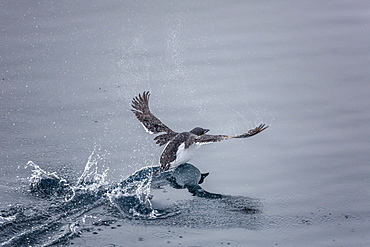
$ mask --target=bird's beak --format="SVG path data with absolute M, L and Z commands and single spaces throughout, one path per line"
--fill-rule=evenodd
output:
M 208 132 L 209 130 L 210 129 L 205 129 L 204 132 L 204 134 Z

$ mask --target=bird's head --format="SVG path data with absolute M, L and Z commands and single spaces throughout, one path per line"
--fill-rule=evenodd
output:
M 208 132 L 209 130 L 210 129 L 206 129 L 199 127 L 197 127 L 193 129 L 189 132 L 199 136 L 204 134 Z

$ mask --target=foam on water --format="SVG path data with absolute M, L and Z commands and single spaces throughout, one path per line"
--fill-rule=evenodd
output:
M 108 168 L 100 173 L 98 163 L 101 158 L 97 150 L 95 149 L 89 157 L 82 174 L 75 183 L 69 182 L 65 179 L 60 177 L 56 172 L 47 172 L 38 165 L 31 161 L 27 163 L 26 168 L 32 168 L 31 175 L 29 178 L 29 188 L 28 193 L 39 198 L 42 198 L 48 201 L 47 206 L 40 204 L 31 206 L 19 205 L 10 206 L 9 208 L 1 210 L 0 221 L 0 243 L 4 246 L 32 245 L 45 246 L 61 243 L 77 235 L 84 229 L 80 227 L 91 210 L 99 210 L 99 207 L 104 206 L 110 207 L 117 210 L 122 214 L 121 217 L 133 217 L 156 218 L 157 212 L 152 207 L 149 198 L 150 192 L 151 174 L 145 179 L 131 183 L 125 182 L 109 184 L 106 180 Z
M 83 236 L 98 226 L 108 226 L 115 223 L 122 224 L 159 227 L 163 226 L 199 228 L 203 229 L 228 228 L 238 228 L 252 230 L 258 230 L 268 228 L 277 228 L 293 226 L 304 226 L 319 223 L 331 222 L 334 218 L 339 220 L 350 218 L 345 215 L 306 215 L 284 217 L 264 214 L 262 210 L 264 204 L 258 199 L 240 196 L 229 196 L 210 193 L 204 190 L 192 181 L 179 185 L 179 181 L 187 181 L 185 176 L 194 176 L 200 170 L 189 164 L 184 164 L 157 175 L 152 175 L 159 167 L 143 167 L 127 178 L 117 183 L 113 183 L 106 180 L 108 169 L 101 169 L 99 162 L 101 158 L 99 151 L 95 149 L 89 157 L 81 176 L 74 182 L 68 181 L 55 172 L 49 172 L 31 161 L 28 162 L 27 167 L 32 169 L 29 179 L 29 194 L 39 199 L 35 205 L 13 205 L 0 210 L 0 246 L 42 246 L 63 245 L 68 243 L 77 236 Z M 168 185 L 176 189 L 187 189 L 192 194 L 198 196 L 190 200 L 179 199 L 173 203 L 159 209 L 153 206 L 151 192 L 153 188 L 158 188 Z
M 56 172 L 48 172 L 44 170 L 39 166 L 33 162 L 29 161 L 26 166 L 26 168 L 31 167 L 32 169 L 32 173 L 29 179 L 30 184 L 29 189 L 31 193 L 37 196 L 42 197 L 50 197 L 52 196 L 57 197 L 64 196 L 65 198 L 69 198 L 73 197 L 74 191 L 74 187 L 69 184 L 65 179 L 59 177 Z
M 230 208 L 235 206 L 235 202 L 242 200 L 243 207 L 241 211 L 258 215 L 259 210 L 254 201 L 249 198 L 228 197 L 208 192 L 201 188 L 197 181 L 187 179 L 183 176 L 193 176 L 198 173 L 201 178 L 200 170 L 190 164 L 184 164 L 157 175 L 152 174 L 160 168 L 158 166 L 144 167 L 140 169 L 126 179 L 116 183 L 109 183 L 106 179 L 109 170 L 98 166 L 101 159 L 100 150 L 94 149 L 90 156 L 80 177 L 75 182 L 68 181 L 55 172 L 46 171 L 38 165 L 31 161 L 27 163 L 26 168 L 32 168 L 31 174 L 29 178 L 29 188 L 26 193 L 38 199 L 36 205 L 11 205 L 7 208 L 0 210 L 0 246 L 40 246 L 63 245 L 73 238 L 80 235 L 97 225 L 117 221 L 127 221 L 132 223 L 131 219 L 136 219 L 135 224 L 146 224 L 181 226 L 186 225 L 194 227 L 228 225 L 233 226 L 235 222 L 222 212 L 212 210 L 216 213 L 206 212 L 209 207 L 216 209 L 222 207 Z M 187 189 L 192 194 L 199 197 L 199 200 L 178 202 L 159 209 L 153 207 L 151 192 L 151 188 L 160 188 L 166 185 L 179 189 Z M 203 221 L 203 214 L 209 215 L 216 221 L 209 226 L 209 220 Z M 177 182 L 189 180 L 186 185 Z M 189 216 L 189 208 L 193 208 Z M 219 222 L 221 218 L 226 222 Z M 248 210 L 252 205 L 252 211 Z M 155 219 L 161 219 L 160 223 Z
M 141 180 L 122 183 L 118 186 L 114 187 L 107 191 L 107 195 L 111 203 L 117 207 L 120 212 L 124 215 L 141 216 L 147 216 L 155 218 L 155 213 L 153 209 L 152 205 L 150 201 L 150 189 L 152 173 L 148 173 L 146 177 Z

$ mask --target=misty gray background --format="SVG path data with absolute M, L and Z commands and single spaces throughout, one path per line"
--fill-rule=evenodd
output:
M 370 140 L 369 110 L 370 102 L 370 3 L 365 1 L 85 1 L 0 1 L 0 8 L 0 134 L 0 207 L 20 202 L 25 203 L 33 200 L 19 190 L 30 171 L 24 168 L 28 160 L 72 179 L 79 175 L 94 147 L 99 147 L 104 156 L 101 165 L 109 169 L 108 181 L 119 181 L 143 166 L 157 164 L 162 149 L 155 144 L 129 110 L 132 97 L 148 89 L 151 93 L 150 105 L 153 113 L 175 131 L 187 131 L 196 126 L 209 128 L 211 134 L 240 134 L 262 123 L 270 125 L 269 129 L 249 139 L 227 141 L 202 147 L 191 162 L 204 172 L 211 172 L 203 187 L 211 192 L 260 198 L 264 205 L 263 215 L 282 218 L 279 227 L 271 225 L 257 231 L 236 228 L 225 230 L 221 228 L 201 230 L 181 229 L 183 245 L 220 246 L 222 241 L 228 241 L 236 246 L 288 246 L 368 246 L 370 242 L 370 173 L 369 162 Z M 86 239 L 86 243 L 119 243 L 123 237 L 117 233 L 107 240 Z M 153 244 L 164 240 L 155 234 L 167 228 L 148 228 L 149 239 Z M 293 218 L 302 216 L 312 217 L 311 224 L 295 226 Z M 135 240 L 135 234 L 144 229 L 127 226 L 130 235 L 126 241 Z

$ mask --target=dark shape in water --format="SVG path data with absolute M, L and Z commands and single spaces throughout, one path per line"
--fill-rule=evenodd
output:
M 157 189 L 163 186 L 168 185 L 176 189 L 187 189 L 192 195 L 212 199 L 217 199 L 222 197 L 222 195 L 208 192 L 199 186 L 209 174 L 203 174 L 193 165 L 186 163 L 161 173 L 158 173 L 160 166 L 145 167 L 137 171 L 119 184 L 119 186 L 113 185 L 109 187 L 107 194 L 112 204 L 113 204 L 122 212 L 126 215 L 138 215 L 142 217 L 145 215 L 156 218 L 163 217 L 167 217 L 175 212 L 168 212 L 164 210 L 153 209 L 150 201 L 151 197 L 149 193 L 150 192 L 150 188 Z
M 188 163 L 185 163 L 170 169 L 164 172 L 158 174 L 157 172 L 160 168 L 159 166 L 145 167 L 137 171 L 119 184 L 121 187 L 131 183 L 145 180 L 151 177 L 151 187 L 155 189 L 163 186 L 168 185 L 176 189 L 187 189 L 192 195 L 200 197 L 212 198 L 213 199 L 222 197 L 222 194 L 215 194 L 206 191 L 198 185 L 203 183 L 205 178 L 210 174 L 208 173 L 202 174 L 198 168 L 193 165 Z
M 86 215 L 90 214 L 92 210 L 100 215 L 111 215 L 114 220 L 128 218 L 129 220 L 133 218 L 139 219 L 138 224 L 171 225 L 179 225 L 194 222 L 195 226 L 209 225 L 210 219 L 205 223 L 198 220 L 204 218 L 205 213 L 215 220 L 214 225 L 218 224 L 217 220 L 222 218 L 226 221 L 231 221 L 230 217 L 223 215 L 226 210 L 233 209 L 235 200 L 239 200 L 243 206 L 250 203 L 250 199 L 241 200 L 233 197 L 207 192 L 199 186 L 209 174 L 200 174 L 199 169 L 192 165 L 185 163 L 157 175 L 153 175 L 160 167 L 146 167 L 137 171 L 126 179 L 118 183 L 107 185 L 101 175 L 96 173 L 95 160 L 90 157 L 83 174 L 75 185 L 57 176 L 57 174 L 45 171 L 33 163 L 28 163 L 34 168 L 30 181 L 30 192 L 37 197 L 46 198 L 51 202 L 44 205 L 40 203 L 34 206 L 26 206 L 18 205 L 0 211 L 0 246 L 41 246 L 62 245 L 86 229 L 83 222 Z M 174 206 L 161 210 L 152 208 L 150 190 L 167 185 L 179 189 L 186 189 L 196 197 L 220 200 L 207 200 L 197 205 L 197 201 L 183 204 L 179 204 L 181 208 Z M 190 215 L 180 208 L 193 210 Z M 194 217 L 192 221 L 183 220 L 184 217 L 188 218 Z M 221 212 L 216 213 L 220 206 L 224 208 Z M 148 219 L 160 219 L 164 219 L 160 221 L 151 220 L 149 224 Z M 248 227 L 253 226 L 253 222 L 248 222 Z M 209 206 L 215 208 L 209 213 Z M 220 216 L 212 216 L 212 211 Z M 196 203 L 193 208 L 190 203 Z M 255 213 L 260 212 L 256 209 Z

